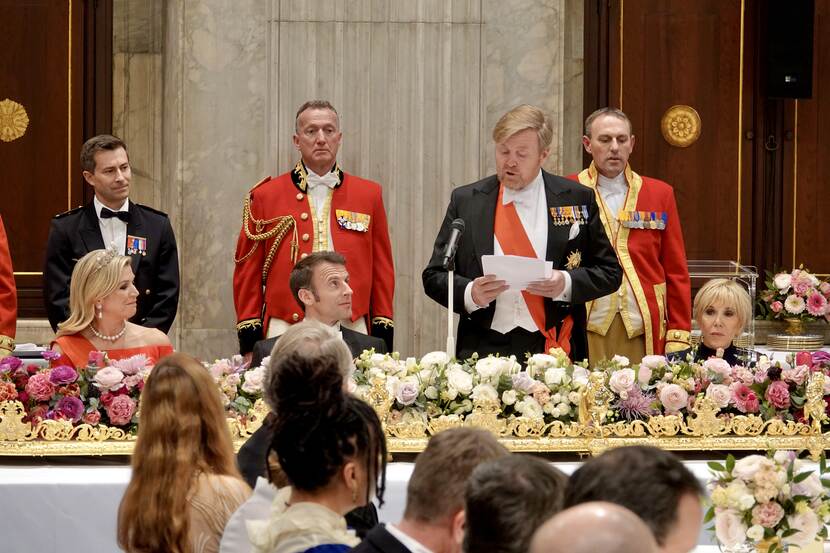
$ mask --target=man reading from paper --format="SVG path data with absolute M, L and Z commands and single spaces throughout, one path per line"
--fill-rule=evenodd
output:
M 466 358 L 477 352 L 481 357 L 489 354 L 514 355 L 523 362 L 527 353 L 538 353 L 560 346 L 576 361 L 587 357 L 584 303 L 616 290 L 621 280 L 621 269 L 600 222 L 596 202 L 590 189 L 541 170 L 548 155 L 553 133 L 549 117 L 537 107 L 522 104 L 501 117 L 493 131 L 497 174 L 454 190 L 430 260 L 422 275 L 425 293 L 438 302 L 446 306 L 448 275 L 442 263 L 453 220 L 459 217 L 465 221 L 466 231 L 456 253 L 454 281 L 454 311 L 461 315 L 457 339 L 457 358 Z M 492 254 L 521 256 L 553 262 L 550 277 L 529 283 L 524 290 L 511 288 L 497 275 L 484 275 L 481 257 Z

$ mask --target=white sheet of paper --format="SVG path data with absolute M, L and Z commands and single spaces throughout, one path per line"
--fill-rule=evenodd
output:
M 510 255 L 485 255 L 481 257 L 484 275 L 494 274 L 501 280 L 505 280 L 510 289 L 524 290 L 532 282 L 544 279 L 550 278 L 552 274 L 552 262 L 534 258 Z

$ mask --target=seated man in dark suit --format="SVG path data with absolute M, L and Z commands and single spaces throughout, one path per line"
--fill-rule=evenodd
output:
M 464 535 L 465 517 L 464 490 L 475 468 L 484 462 L 508 456 L 508 452 L 491 433 L 483 429 L 467 428 L 455 428 L 443 431 L 431 438 L 423 452 L 416 459 L 414 469 L 408 483 L 406 505 L 403 519 L 396 524 L 378 525 L 352 551 L 360 553 L 416 553 L 426 551 L 446 553 L 461 553 Z
M 373 348 L 379 353 L 387 353 L 386 342 L 380 338 L 366 335 L 341 326 L 338 321 L 350 318 L 352 306 L 352 290 L 349 284 L 349 274 L 345 266 L 346 259 L 340 254 L 330 251 L 319 251 L 306 256 L 296 264 L 289 277 L 289 285 L 293 296 L 305 311 L 305 317 L 330 326 L 336 326 L 343 339 L 349 347 L 353 357 L 357 357 L 365 350 Z M 259 341 L 254 345 L 251 367 L 262 365 L 262 359 L 270 355 L 279 336 Z

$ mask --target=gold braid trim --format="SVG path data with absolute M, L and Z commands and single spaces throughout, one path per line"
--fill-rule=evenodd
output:
M 386 328 L 394 328 L 394 324 L 393 320 L 385 317 L 374 317 L 371 321 L 371 325 L 378 325 L 382 326 Z
M 259 319 L 247 319 L 236 324 L 237 330 L 241 330 L 245 329 L 250 328 L 254 329 L 262 327 L 262 321 Z
M 255 244 L 243 257 L 233 259 L 237 264 L 246 260 L 255 252 L 261 242 L 274 238 L 263 265 L 262 283 L 265 284 L 272 263 L 278 248 L 288 231 L 293 228 L 293 234 L 290 252 L 292 263 L 296 263 L 299 246 L 296 221 L 292 215 L 278 216 L 271 219 L 255 219 L 251 212 L 251 197 L 250 193 L 246 196 L 243 206 L 243 227 L 246 237 Z M 254 223 L 254 232 L 250 227 L 250 222 Z M 265 230 L 268 225 L 274 225 L 269 230 Z

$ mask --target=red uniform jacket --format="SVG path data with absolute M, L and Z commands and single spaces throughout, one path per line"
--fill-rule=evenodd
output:
M 14 339 L 16 331 L 17 303 L 16 289 L 8 243 L 2 219 L 0 217 L 0 356 L 14 349 Z
M 275 178 L 266 179 L 252 189 L 247 196 L 242 228 L 237 243 L 233 288 L 241 350 L 244 354 L 251 350 L 255 341 L 262 338 L 271 318 L 278 318 L 291 324 L 303 319 L 303 312 L 291 293 L 289 285 L 290 272 L 300 257 L 313 251 L 318 231 L 306 192 L 305 171 L 302 163 L 298 163 L 294 170 Z M 331 234 L 329 245 L 345 257 L 353 291 L 352 320 L 367 318 L 367 327 L 377 326 L 378 320 L 391 326 L 393 315 L 394 267 L 381 189 L 378 183 L 343 173 L 337 168 L 341 183 L 333 189 L 329 215 Z
M 630 283 L 643 318 L 646 354 L 662 354 L 666 351 L 675 351 L 688 348 L 691 324 L 691 299 L 690 282 L 682 232 L 673 191 L 670 185 L 660 180 L 639 176 L 626 165 L 625 174 L 629 189 L 623 208 L 624 216 L 633 219 L 622 224 L 615 242 L 605 210 L 600 209 L 602 222 L 616 252 L 625 277 Z M 568 177 L 594 189 L 599 204 L 600 196 L 596 188 L 597 172 L 593 162 L 588 169 Z M 639 223 L 644 228 L 636 228 Z

